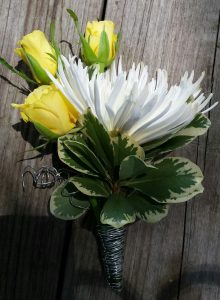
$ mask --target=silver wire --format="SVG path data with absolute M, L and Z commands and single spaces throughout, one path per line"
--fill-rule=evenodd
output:
M 69 176 L 68 171 L 63 169 L 59 170 L 53 167 L 49 166 L 44 166 L 38 169 L 34 169 L 34 168 L 30 166 L 26 166 L 28 167 L 25 167 L 22 173 L 22 183 L 23 191 L 25 191 L 25 178 L 28 173 L 32 178 L 33 183 L 33 187 L 43 189 L 53 187 L 57 182 L 61 182 L 65 179 L 62 175 L 66 174 L 66 176 Z
M 58 170 L 54 167 L 48 166 L 44 166 L 38 169 L 37 170 L 30 166 L 26 166 L 28 167 L 25 167 L 22 173 L 22 183 L 23 191 L 25 191 L 25 177 L 28 173 L 32 178 L 34 188 L 44 189 L 53 187 L 56 183 L 60 183 L 64 181 L 70 177 L 71 170 L 62 169 Z M 64 191 L 66 186 L 65 184 L 60 194 L 64 197 L 68 197 L 69 199 L 69 203 L 74 207 L 81 209 L 85 209 L 85 207 L 78 204 L 73 203 L 73 199 L 74 195 L 78 193 L 78 191 L 70 192 Z

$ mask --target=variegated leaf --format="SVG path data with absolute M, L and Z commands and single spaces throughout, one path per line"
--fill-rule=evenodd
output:
M 96 154 L 103 162 L 107 167 L 108 169 L 112 169 L 113 163 L 113 147 L 112 142 L 110 136 L 108 132 L 95 116 L 93 115 L 89 109 L 88 109 L 87 113 L 83 115 L 83 124 L 86 135 L 91 142 L 96 152 Z
M 146 159 L 153 158 L 161 154 L 162 154 L 173 151 L 174 150 L 190 143 L 196 138 L 201 135 L 205 134 L 209 127 L 210 127 L 211 123 L 210 121 L 204 114 L 200 113 L 194 119 L 191 123 L 184 128 L 179 131 L 175 134 L 157 145 L 157 147 L 151 150 L 145 148 L 145 150 L 147 150 L 145 154 L 146 155 Z
M 144 159 L 145 155 L 143 148 L 138 145 L 137 143 L 127 136 L 125 135 L 119 134 L 119 135 L 113 138 L 112 138 L 114 150 L 114 165 L 116 166 L 120 165 L 120 164 L 124 158 L 131 155 L 135 155 L 141 158 L 142 159 Z
M 171 135 L 167 135 L 167 136 L 160 138 L 156 140 L 151 141 L 143 144 L 142 146 L 145 152 L 146 153 L 150 152 L 155 149 L 156 149 L 161 145 L 165 143 L 168 139 L 172 137 Z
M 107 197 L 110 195 L 111 191 L 110 186 L 105 182 L 95 178 L 85 177 L 73 176 L 70 180 L 80 192 L 88 196 L 95 197 Z
M 131 193 L 133 194 L 129 195 L 128 200 L 129 204 L 134 208 L 136 215 L 136 217 L 149 223 L 154 223 L 159 221 L 168 215 L 168 206 L 164 204 L 162 204 L 152 200 L 152 199 L 145 195 L 143 195 L 136 193 Z
M 148 197 L 143 195 L 139 195 L 136 193 L 132 195 L 128 196 L 119 193 L 115 193 L 110 196 L 106 202 L 101 213 L 101 223 L 110 225 L 116 228 L 119 228 L 127 224 L 135 222 L 137 218 L 145 221 L 151 223 L 159 221 L 167 215 L 168 209 L 166 205 L 157 203 Z
M 138 191 L 150 197 L 159 202 L 172 203 L 176 203 L 186 201 L 198 194 L 203 192 L 203 188 L 201 184 L 203 179 L 203 175 L 199 167 L 193 163 L 189 160 L 184 158 L 173 157 L 169 157 L 159 161 L 155 165 L 156 168 L 152 168 L 146 167 L 146 171 L 145 175 L 128 180 L 120 183 L 122 185 L 133 188 Z
M 134 155 L 130 155 L 132 156 L 127 156 L 122 162 L 120 166 L 119 173 L 119 178 L 120 180 L 124 180 L 134 178 L 143 175 L 145 175 L 149 167 L 150 168 L 156 168 L 152 165 L 147 165 L 144 161 L 140 159 L 136 156 Z
M 65 141 L 64 144 L 79 160 L 91 170 L 91 172 L 95 172 L 100 175 L 102 176 L 109 177 L 107 172 L 105 168 L 103 166 L 100 161 L 94 153 L 94 152 L 91 151 L 86 144 L 81 142 L 82 141 L 75 140 L 77 141 L 69 140 L 67 141 Z
M 195 117 L 191 123 L 177 133 L 176 135 L 181 136 L 187 136 L 196 137 L 204 134 L 209 128 L 211 124 L 211 122 L 204 114 L 200 113 Z
M 117 193 L 115 193 L 110 196 L 104 205 L 103 209 L 101 213 L 101 223 L 110 225 L 116 228 L 119 228 L 125 225 L 125 224 L 132 223 L 135 221 L 136 217 L 135 212 L 132 206 L 131 207 L 128 201 L 127 202 L 127 197 L 121 194 Z
M 58 155 L 61 161 L 71 168 L 79 172 L 84 174 L 93 176 L 97 176 L 96 172 L 94 172 L 85 164 L 73 153 L 71 152 L 65 144 L 67 142 L 71 140 L 76 140 L 74 139 L 80 140 L 82 143 L 83 141 L 83 140 L 79 135 L 78 139 L 77 138 L 75 135 L 69 134 L 64 136 L 63 136 L 58 139 Z
M 65 182 L 60 185 L 56 188 L 52 194 L 50 201 L 50 212 L 56 217 L 60 219 L 67 220 L 71 220 L 79 218 L 81 215 L 85 213 L 88 208 L 89 208 L 90 204 L 87 197 L 78 192 L 73 184 L 68 182 L 68 183 Z

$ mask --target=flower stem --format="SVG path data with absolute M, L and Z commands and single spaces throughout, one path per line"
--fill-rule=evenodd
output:
M 105 276 L 108 284 L 116 293 L 120 293 L 122 289 L 123 273 L 124 248 L 125 244 L 125 227 L 119 228 L 114 228 L 111 226 L 103 224 L 98 224 L 96 228 L 97 228 L 97 233 L 102 261 L 105 272 Z
M 99 72 L 102 73 L 105 71 L 105 65 L 103 63 L 99 63 Z
M 100 223 L 100 219 L 101 207 L 99 201 L 98 202 L 96 198 L 91 198 L 90 201 L 91 206 L 93 210 L 93 212 L 95 216 L 96 220 L 98 224 Z

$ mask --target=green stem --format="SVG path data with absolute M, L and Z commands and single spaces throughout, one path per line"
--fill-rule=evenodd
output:
M 102 73 L 105 71 L 105 65 L 103 63 L 99 63 L 99 72 Z
M 93 210 L 97 223 L 100 223 L 100 217 L 101 209 L 100 204 L 97 200 L 96 198 L 91 198 L 90 201 L 91 206 Z
M 47 142 L 36 147 L 29 150 L 24 151 L 27 152 L 31 152 L 37 150 L 41 150 L 42 148 L 46 148 L 47 146 L 50 142 L 51 141 L 47 141 Z
M 0 57 L 0 64 L 1 64 L 11 71 L 12 72 L 19 76 L 28 82 L 35 85 L 40 85 L 35 81 L 33 80 L 27 75 L 22 71 L 20 71 L 16 69 L 5 60 L 4 58 Z

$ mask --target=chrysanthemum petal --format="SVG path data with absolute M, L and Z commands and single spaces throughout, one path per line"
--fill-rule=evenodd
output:
M 201 75 L 198 80 L 193 83 L 194 71 L 189 75 L 186 71 L 180 81 L 179 85 L 175 85 L 168 88 L 168 78 L 166 70 L 158 69 L 156 78 L 149 81 L 147 67 L 141 62 L 136 67 L 134 63 L 128 72 L 123 71 L 121 57 L 117 65 L 115 61 L 111 64 L 111 68 L 104 73 L 99 73 L 95 70 L 90 79 L 88 72 L 88 67 L 84 67 L 80 59 L 76 61 L 75 57 L 66 58 L 62 56 L 62 62 L 60 61 L 58 65 L 58 80 L 48 73 L 51 79 L 75 107 L 80 113 L 84 113 L 89 106 L 92 112 L 103 124 L 107 130 L 112 131 L 118 130 L 132 136 L 137 143 L 141 144 L 161 138 L 169 134 L 173 134 L 190 123 L 199 112 L 208 105 L 212 97 L 212 93 L 206 98 L 201 91 L 200 85 L 204 75 L 204 71 Z M 211 106 L 202 112 L 204 113 L 215 107 L 216 103 Z

